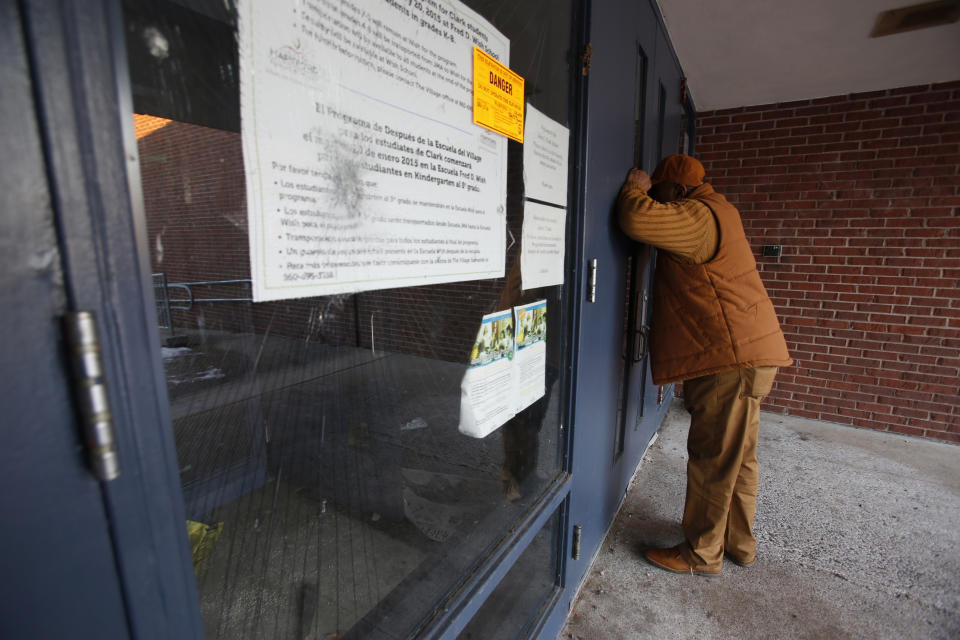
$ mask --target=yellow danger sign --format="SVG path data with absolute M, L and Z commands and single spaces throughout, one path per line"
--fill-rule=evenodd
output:
M 515 73 L 479 48 L 475 46 L 473 58 L 474 87 L 473 94 L 473 122 L 522 143 L 524 130 L 524 78 Z

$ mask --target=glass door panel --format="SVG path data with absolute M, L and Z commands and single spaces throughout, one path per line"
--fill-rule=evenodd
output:
M 560 386 L 568 322 L 562 286 L 520 291 L 519 258 L 524 206 L 522 146 L 509 142 L 506 224 L 509 242 L 503 278 L 256 303 L 252 302 L 245 176 L 241 135 L 235 3 L 195 1 L 123 2 L 144 206 L 162 352 L 196 576 L 208 638 L 408 636 L 423 627 L 561 474 Z M 539 300 L 547 300 L 546 393 L 485 439 L 459 433 L 461 386 L 483 315 Z M 511 2 L 473 2 L 474 8 L 511 39 L 511 68 L 527 79 L 529 103 L 569 128 L 571 3 Z
M 556 593 L 560 559 L 556 553 L 561 533 L 559 511 L 548 520 L 500 583 L 487 599 L 477 615 L 457 636 L 458 640 L 518 639 L 530 637 L 532 623 L 537 619 L 531 617 L 531 613 L 541 611 L 549 604 L 552 596 Z

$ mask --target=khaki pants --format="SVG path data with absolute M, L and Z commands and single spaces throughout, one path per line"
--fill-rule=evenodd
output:
M 687 492 L 682 524 L 688 546 L 688 560 L 695 569 L 721 569 L 725 550 L 740 562 L 752 562 L 756 552 L 756 540 L 752 532 L 758 484 L 758 466 L 756 454 L 760 403 L 770 390 L 777 372 L 777 367 L 757 367 L 722 372 L 684 381 L 684 402 L 692 417 L 688 441 Z

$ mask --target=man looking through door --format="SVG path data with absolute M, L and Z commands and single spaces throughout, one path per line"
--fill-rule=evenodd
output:
M 630 171 L 616 203 L 620 224 L 627 236 L 660 248 L 656 264 L 650 344 L 651 368 L 655 385 L 684 381 L 684 402 L 692 417 L 688 441 L 687 489 L 682 525 L 686 541 L 672 548 L 645 550 L 646 559 L 660 568 L 676 572 L 720 574 L 724 554 L 739 565 L 750 565 L 756 557 L 756 540 L 752 532 L 759 476 L 756 455 L 760 403 L 772 387 L 777 368 L 792 364 L 775 311 L 762 283 L 736 208 L 704 181 L 704 167 L 689 155 L 671 155 L 658 165 L 652 177 L 637 168 Z

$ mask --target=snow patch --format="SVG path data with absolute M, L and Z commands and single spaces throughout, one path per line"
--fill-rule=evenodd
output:
M 192 352 L 191 348 L 185 347 L 175 348 L 161 347 L 161 354 L 164 361 L 170 360 L 174 358 L 186 355 Z
M 225 378 L 225 375 L 222 370 L 216 367 L 210 367 L 207 370 L 195 373 L 191 375 L 183 377 L 174 377 L 168 378 L 168 383 L 172 385 L 176 385 L 214 379 Z

